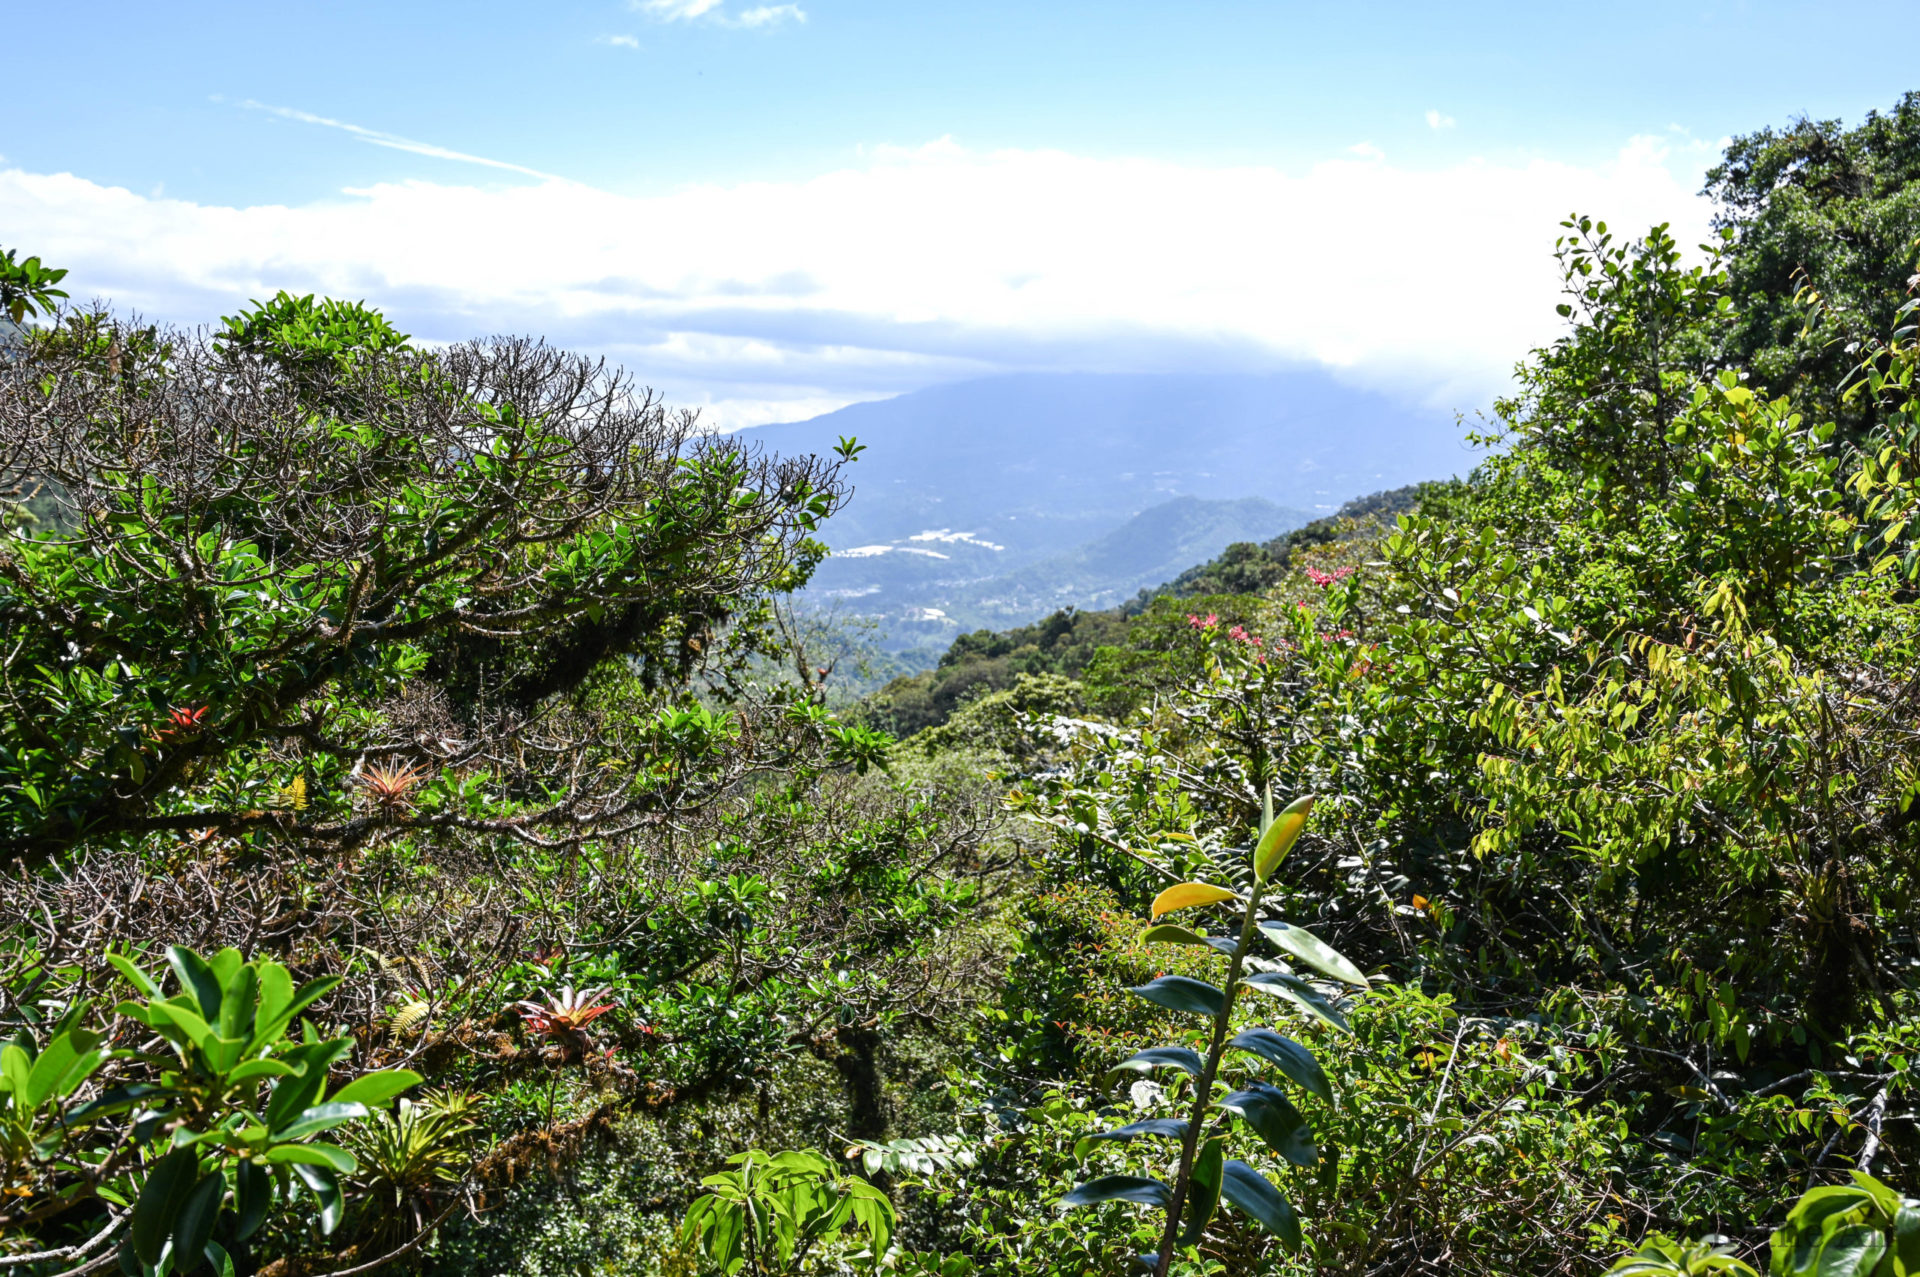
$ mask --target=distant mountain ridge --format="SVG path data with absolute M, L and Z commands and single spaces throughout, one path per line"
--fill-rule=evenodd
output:
M 1236 542 L 1266 542 L 1309 522 L 1309 513 L 1285 508 L 1259 497 L 1215 501 L 1184 495 L 1145 510 L 1111 532 L 1069 552 L 1043 559 L 1005 576 L 952 591 L 948 608 L 962 626 L 1024 620 L 1060 608 L 1095 609 L 1116 606 L 1142 588 L 1161 585 L 1199 561 L 1209 560 Z
M 835 554 L 822 565 L 809 592 L 894 623 L 974 611 L 965 624 L 1016 624 L 1079 597 L 1115 602 L 1144 585 L 1156 585 L 1238 540 L 1265 540 L 1362 494 L 1464 472 L 1472 463 L 1450 415 L 1351 386 L 1318 369 L 1272 374 L 1021 374 L 939 386 L 884 401 L 853 405 L 804 422 L 749 428 L 741 439 L 779 453 L 828 452 L 842 436 L 855 436 L 867 449 L 847 472 L 853 499 L 823 530 Z M 1163 534 L 1185 539 L 1152 564 L 1120 542 L 1099 544 L 1133 518 L 1179 498 L 1232 502 L 1258 497 L 1289 519 L 1263 531 L 1227 527 L 1252 512 L 1168 513 Z M 1182 518 L 1220 521 L 1218 533 L 1176 532 Z

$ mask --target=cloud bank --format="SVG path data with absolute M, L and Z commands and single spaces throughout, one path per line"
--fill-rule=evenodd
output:
M 1670 220 L 1684 244 L 1705 239 L 1707 215 L 1692 172 L 1655 139 L 1635 139 L 1604 165 L 1471 162 L 1434 170 L 1398 166 L 1372 148 L 1292 173 L 1269 167 L 1207 167 L 1036 150 L 972 151 L 948 142 L 867 153 L 859 164 L 796 182 L 693 186 L 653 197 L 622 196 L 556 178 L 492 187 L 417 181 L 370 186 L 302 206 L 224 207 L 142 195 L 72 175 L 0 170 L 0 221 L 14 244 L 72 270 L 70 288 L 170 322 L 203 322 L 278 289 L 369 299 L 409 331 L 430 341 L 522 331 L 613 358 L 679 403 L 701 406 L 723 427 L 793 419 L 940 381 L 1012 370 L 1251 371 L 1308 361 L 1466 411 L 1486 403 L 1519 357 L 1556 332 L 1553 241 L 1568 212 L 1592 212 L 1625 232 Z

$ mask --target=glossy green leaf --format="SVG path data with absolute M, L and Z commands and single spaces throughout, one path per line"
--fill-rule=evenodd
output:
M 298 1072 L 275 1081 L 264 1116 L 269 1129 L 278 1129 L 290 1124 L 319 1097 L 324 1087 L 328 1068 L 352 1049 L 350 1040 L 343 1039 L 329 1042 L 311 1042 L 286 1050 L 281 1058 Z
M 1253 859 L 1253 865 L 1256 879 L 1265 882 L 1284 859 L 1302 832 L 1315 801 L 1314 797 L 1310 795 L 1294 800 L 1268 826 L 1256 847 Z
M 1259 923 L 1260 930 L 1277 946 L 1303 963 L 1334 979 L 1363 988 L 1370 987 L 1366 976 L 1350 961 L 1305 929 L 1286 922 L 1269 920 Z
M 372 1106 L 381 1105 L 422 1081 L 422 1076 L 410 1070 L 397 1069 L 372 1072 L 355 1079 L 328 1098 L 332 1103 L 357 1103 Z
M 160 998 L 162 991 L 159 984 L 143 970 L 122 955 L 109 953 L 104 956 L 142 995 L 151 998 Z
M 134 1251 L 143 1264 L 152 1265 L 158 1262 L 162 1248 L 170 1237 L 182 1206 L 198 1180 L 198 1158 L 193 1148 L 178 1148 L 164 1155 L 151 1166 L 132 1213 L 130 1235 Z
M 70 1093 L 96 1069 L 105 1056 L 96 1047 L 100 1035 L 84 1030 L 71 1029 L 56 1036 L 34 1062 L 27 1080 L 24 1096 L 28 1110 L 37 1109 L 50 1098 L 63 1098 Z
M 1237 949 L 1237 943 L 1234 939 L 1222 936 L 1211 936 L 1174 924 L 1158 924 L 1142 934 L 1141 941 L 1145 943 L 1168 943 L 1210 947 L 1230 956 Z
M 238 1083 L 264 1077 L 278 1077 L 291 1075 L 296 1071 L 283 1061 L 275 1059 L 262 1059 L 243 1062 L 234 1068 L 228 1075 L 228 1083 Z
M 215 1035 L 210 1025 L 192 1009 L 177 1001 L 169 1000 L 150 1004 L 148 1009 L 152 1014 L 151 1025 L 157 1031 L 177 1041 L 197 1046 L 212 1039 Z
M 1257 1055 L 1276 1065 L 1287 1078 L 1303 1089 L 1331 1104 L 1335 1103 L 1333 1092 L 1326 1074 L 1310 1050 L 1301 1044 L 1270 1029 L 1258 1028 L 1241 1032 L 1228 1043 L 1228 1047 Z
M 343 1215 L 344 1203 L 337 1179 L 331 1169 L 311 1164 L 295 1163 L 291 1168 L 312 1195 L 320 1209 L 318 1219 L 323 1235 L 330 1235 L 338 1226 Z
M 1217 1017 L 1224 1006 L 1224 994 L 1220 989 L 1206 982 L 1182 976 L 1163 976 L 1142 986 L 1132 987 L 1128 991 L 1147 1001 L 1171 1010 Z
M 1127 1201 L 1167 1208 L 1171 1203 L 1171 1191 L 1166 1184 L 1154 1179 L 1127 1175 L 1111 1175 L 1097 1178 L 1081 1185 L 1062 1198 L 1062 1205 L 1073 1207 L 1090 1205 L 1113 1201 Z
M 224 993 L 245 963 L 244 957 L 237 948 L 228 946 L 207 959 L 207 965 L 222 990 L 224 1006 Z
M 1259 1222 L 1278 1238 L 1290 1251 L 1298 1251 L 1302 1240 L 1301 1227 L 1297 1216 L 1290 1204 L 1260 1173 L 1242 1160 L 1232 1159 L 1224 1164 L 1222 1193 L 1230 1203 Z
M 1265 1083 L 1255 1083 L 1247 1088 L 1233 1092 L 1219 1102 L 1221 1107 L 1238 1114 L 1258 1133 L 1270 1149 L 1296 1165 L 1309 1168 L 1318 1162 L 1318 1155 L 1308 1123 L 1280 1089 Z
M 1897 1261 L 1909 1275 L 1920 1275 L 1920 1208 L 1903 1204 L 1895 1213 L 1892 1234 L 1891 1251 Z
M 198 1005 L 201 1018 L 210 1023 L 217 1020 L 222 1002 L 222 990 L 221 983 L 207 962 L 191 949 L 176 944 L 167 948 L 167 960 L 179 981 L 182 990 L 192 994 Z
M 1075 1157 L 1082 1160 L 1097 1143 L 1109 1141 L 1126 1141 L 1145 1136 L 1178 1139 L 1184 1138 L 1189 1124 L 1185 1119 L 1158 1118 L 1139 1121 L 1106 1131 L 1083 1137 L 1075 1145 Z
M 354 1120 L 370 1116 L 371 1111 L 361 1103 L 333 1101 L 302 1110 L 294 1120 L 281 1127 L 271 1128 L 275 1141 L 290 1141 L 299 1140 Z
M 1181 1047 L 1155 1047 L 1144 1049 L 1118 1064 L 1107 1076 L 1108 1085 L 1123 1071 L 1147 1073 L 1162 1067 L 1177 1067 L 1191 1076 L 1198 1076 L 1203 1067 L 1202 1057 L 1193 1049 Z
M 236 1268 L 230 1255 L 218 1242 L 209 1241 L 202 1250 L 208 1265 L 212 1268 L 214 1277 L 236 1277 Z
M 340 983 L 340 977 L 333 976 L 323 977 L 307 982 L 289 996 L 284 1004 L 277 1004 L 278 980 L 267 970 L 263 969 L 260 974 L 262 993 L 262 1007 L 257 1017 L 252 1042 L 255 1046 L 262 1045 L 277 1038 L 297 1016 L 315 1001 L 324 996 Z M 276 996 L 276 1007 L 270 1015 L 266 1009 L 269 990 Z
M 1351 1032 L 1350 1026 L 1343 1012 L 1304 980 L 1296 976 L 1275 972 L 1266 972 L 1244 977 L 1242 983 L 1261 992 L 1287 999 L 1322 1021 L 1344 1032 Z
M 156 1095 L 163 1094 L 166 1088 L 154 1084 L 138 1083 L 109 1089 L 94 1099 L 68 1112 L 65 1119 L 69 1126 L 84 1124 L 102 1117 L 125 1111 Z
M 1225 1139 L 1221 1136 L 1214 1136 L 1206 1141 L 1197 1153 L 1191 1172 L 1185 1208 L 1186 1224 L 1180 1239 L 1182 1245 L 1198 1245 L 1217 1208 L 1221 1196 Z
M 251 1036 L 256 1005 L 257 981 L 255 968 L 241 964 L 226 981 L 223 987 L 218 1030 L 221 1038 L 240 1039 L 243 1047 Z
M 224 1174 L 217 1170 L 199 1180 L 182 1205 L 173 1232 L 173 1252 L 176 1257 L 202 1256 L 212 1236 L 225 1192 L 226 1182 Z M 185 1269 L 190 1261 L 176 1260 L 176 1267 Z
M 0 1046 L 0 1086 L 18 1097 L 17 1103 L 29 1109 L 37 1107 L 26 1102 L 31 1090 L 32 1061 L 25 1048 L 15 1042 Z
M 272 1176 L 254 1161 L 248 1158 L 237 1163 L 235 1175 L 234 1208 L 235 1212 L 234 1237 L 242 1241 L 252 1235 L 264 1221 L 272 1202 L 273 1192 Z
M 270 961 L 263 961 L 255 965 L 258 999 L 254 1034 L 250 1043 L 250 1051 L 264 1044 L 287 1022 L 283 1013 L 292 1001 L 292 984 L 290 972 L 284 966 Z
M 345 1150 L 323 1142 L 302 1144 L 279 1144 L 268 1149 L 263 1158 L 267 1163 L 277 1165 L 304 1165 L 323 1166 L 342 1173 L 350 1173 L 357 1168 L 357 1159 Z

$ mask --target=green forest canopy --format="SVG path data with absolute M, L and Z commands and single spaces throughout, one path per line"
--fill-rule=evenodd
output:
M 1169 1239 L 1177 1273 L 1596 1273 L 1635 1246 L 1644 1272 L 1728 1271 L 1738 1257 L 1780 1272 L 1915 1272 L 1908 1204 L 1873 1180 L 1787 1209 L 1800 1190 L 1867 1172 L 1910 1187 L 1916 1158 L 1916 627 L 1920 430 L 1912 279 L 1920 247 L 1920 94 L 1854 127 L 1804 121 L 1735 140 L 1708 180 L 1724 236 L 1701 251 L 1574 216 L 1562 229 L 1565 335 L 1525 359 L 1472 479 L 1371 498 L 1267 546 L 1239 546 L 1123 609 L 962 636 L 938 669 L 833 715 L 784 599 L 809 577 L 856 453 L 778 459 L 742 452 L 595 363 L 520 340 L 423 349 L 366 306 L 279 295 L 199 335 L 62 306 L 60 271 L 4 256 L 0 301 L 21 328 L 0 360 L 0 463 L 18 484 L 0 570 L 0 840 L 10 887 L 0 898 L 0 1261 L 16 1272 L 457 1273 L 719 1272 L 1112 1273 Z M 1264 808 L 1317 799 L 1255 913 L 1240 919 Z M 1204 1133 L 1182 1117 L 1214 1015 L 1236 1038 Z M 1259 999 L 1219 1002 L 1218 927 L 1242 924 Z M 1145 939 L 1149 903 L 1191 878 L 1179 915 Z M 1169 1134 L 1184 1205 L 1162 1229 Z

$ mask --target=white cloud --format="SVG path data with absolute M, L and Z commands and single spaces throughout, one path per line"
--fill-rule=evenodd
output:
M 266 113 L 285 119 L 342 131 L 372 145 L 430 157 L 483 166 L 549 180 L 563 180 L 541 171 L 520 165 L 461 152 L 344 122 L 304 111 L 247 100 L 239 104 L 242 108 Z
M 1604 165 L 1470 162 L 1431 170 L 1345 156 L 1299 171 L 1088 157 L 1047 150 L 971 151 L 947 141 L 917 149 L 875 148 L 854 165 L 804 180 L 692 186 L 656 196 L 624 196 L 553 178 L 488 187 L 416 180 L 380 184 L 297 206 L 228 207 L 138 194 L 71 175 L 0 169 L 0 220 L 13 244 L 70 269 L 69 288 L 166 321 L 203 322 L 280 288 L 368 299 L 388 309 L 404 330 L 435 341 L 496 332 L 532 332 L 616 359 L 680 403 L 706 407 L 721 425 L 793 419 L 942 380 L 1018 369 L 1159 370 L 1272 368 L 1307 359 L 1467 409 L 1483 404 L 1526 350 L 1557 332 L 1553 239 L 1571 210 L 1603 216 L 1621 233 L 1669 220 L 1684 244 L 1707 237 L 1696 162 L 1654 139 L 1635 139 Z M 517 166 L 423 148 L 518 173 Z
M 807 14 L 796 4 L 783 4 L 757 7 L 745 11 L 735 20 L 737 25 L 750 28 L 774 25 L 788 20 L 805 23 Z
M 1426 121 L 1430 129 L 1437 130 L 1451 129 L 1456 126 L 1457 122 L 1454 117 L 1443 114 L 1436 109 L 1429 109 L 1425 114 Z
M 660 21 L 670 22 L 704 20 L 718 25 L 752 29 L 779 25 L 789 21 L 803 23 L 808 19 L 806 13 L 795 3 L 760 5 L 741 12 L 737 17 L 730 15 L 721 7 L 725 0 L 629 0 L 630 7 Z
M 1347 153 L 1369 160 L 1382 160 L 1386 157 L 1384 151 L 1371 142 L 1363 141 L 1347 148 Z
M 622 47 L 637 50 L 641 47 L 638 38 L 630 34 L 614 34 L 600 37 L 598 42 L 617 47 Z
M 663 21 L 687 21 L 702 17 L 719 6 L 723 0 L 629 0 L 633 8 Z

